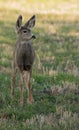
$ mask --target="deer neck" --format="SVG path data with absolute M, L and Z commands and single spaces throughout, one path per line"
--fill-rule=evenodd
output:
M 28 43 L 29 43 L 31 39 L 22 39 L 20 36 L 18 40 L 20 42 L 17 42 L 21 44 Z

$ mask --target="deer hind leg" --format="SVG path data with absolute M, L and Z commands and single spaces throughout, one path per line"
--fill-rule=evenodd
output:
M 26 78 L 25 79 L 26 84 L 27 82 L 27 86 L 28 94 L 27 103 L 30 104 L 33 102 L 34 102 L 34 100 L 31 93 L 31 87 L 30 82 L 31 76 L 31 72 L 27 72 Z
M 13 67 L 12 77 L 11 84 L 11 94 L 12 100 L 14 97 L 14 89 L 15 81 L 16 73 L 16 69 L 17 68 Z
M 20 104 L 22 107 L 23 103 L 23 74 L 24 73 L 20 72 Z

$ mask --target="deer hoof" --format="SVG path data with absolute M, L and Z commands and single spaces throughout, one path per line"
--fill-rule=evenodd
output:
M 27 102 L 28 104 L 32 104 L 34 101 L 33 97 L 29 98 L 28 97 Z

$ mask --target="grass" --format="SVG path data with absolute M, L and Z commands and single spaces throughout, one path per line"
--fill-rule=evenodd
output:
M 1 11 L 0 18 L 0 130 L 79 130 L 79 42 L 79 22 L 78 7 L 79 3 L 78 0 L 76 2 L 71 0 L 67 1 L 56 0 L 55 2 L 49 1 L 49 5 L 46 0 L 39 1 L 33 0 L 27 1 L 27 6 L 25 1 L 20 0 L 13 2 L 9 0 L 8 3 L 9 4 L 12 2 L 10 9 L 7 5 L 7 0 L 2 0 L 4 1 L 0 1 L 0 13 Z M 19 13 L 23 14 L 24 21 L 30 17 L 34 12 L 36 15 L 36 25 L 32 32 L 36 35 L 36 40 L 33 41 L 33 45 L 35 49 L 36 55 L 31 82 L 32 86 L 32 91 L 35 101 L 32 105 L 28 105 L 26 101 L 27 95 L 27 91 L 25 85 L 23 89 L 24 95 L 24 103 L 23 107 L 20 106 L 19 101 L 19 78 L 18 73 L 16 78 L 15 93 L 15 98 L 12 103 L 10 92 L 11 88 L 12 62 L 13 58 L 12 56 L 13 52 L 13 48 L 17 38 L 15 31 L 15 24 L 17 17 Z M 55 12 L 60 10 L 59 7 L 64 4 L 69 5 L 70 9 L 63 8 L 63 13 L 59 13 Z M 72 5 L 72 13 L 70 10 L 71 8 L 70 3 L 76 5 L 74 8 Z M 55 10 L 52 14 L 52 6 Z M 16 9 L 15 3 L 19 4 Z M 32 7 L 31 9 L 30 11 L 30 7 Z

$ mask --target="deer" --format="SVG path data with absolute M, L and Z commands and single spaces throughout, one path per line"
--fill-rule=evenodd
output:
M 22 106 L 24 102 L 23 99 L 23 84 L 25 81 L 25 84 L 27 87 L 28 92 L 27 103 L 31 104 L 31 103 L 35 102 L 34 101 L 31 91 L 31 81 L 30 83 L 31 78 L 33 65 L 35 57 L 35 52 L 31 42 L 31 40 L 36 38 L 35 35 L 32 34 L 31 30 L 35 25 L 36 17 L 34 14 L 23 26 L 22 23 L 22 15 L 19 15 L 16 22 L 16 31 L 18 35 L 18 37 L 14 47 L 13 56 L 13 60 L 12 73 L 11 88 L 11 96 L 13 100 L 14 98 L 14 92 L 15 82 L 16 74 L 17 70 L 18 70 L 20 81 L 19 79 L 20 93 L 20 103 Z

